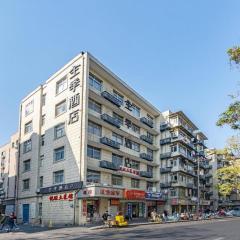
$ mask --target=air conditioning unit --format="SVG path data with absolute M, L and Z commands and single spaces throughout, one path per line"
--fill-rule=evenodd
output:
M 37 195 L 38 194 L 40 193 L 40 189 L 39 187 L 36 191 Z

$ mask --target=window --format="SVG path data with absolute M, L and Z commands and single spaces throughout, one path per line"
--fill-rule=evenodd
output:
M 137 143 L 132 141 L 132 149 L 135 151 L 140 152 L 140 144 Z
M 34 103 L 32 99 L 30 102 L 26 104 L 25 109 L 25 116 L 27 116 L 33 112 L 33 109 Z
M 54 127 L 54 133 L 55 139 L 61 138 L 61 137 L 65 136 L 65 124 L 63 123 L 60 124 Z
M 177 196 L 176 191 L 177 190 L 170 189 L 170 196 L 173 197 Z
M 119 143 L 119 144 L 123 145 L 123 137 L 120 135 L 113 132 L 112 135 L 112 140 L 113 140 Z
M 131 128 L 133 131 L 139 134 L 140 134 L 140 127 L 132 123 Z
M 27 153 L 27 152 L 31 151 L 32 147 L 32 144 L 31 139 L 28 140 L 23 143 L 23 153 Z
M 29 122 L 25 124 L 24 133 L 26 134 L 32 132 L 33 128 L 32 127 L 32 121 Z
M 56 162 L 64 160 L 64 146 L 62 147 L 60 147 L 56 149 L 54 149 L 54 161 L 56 161 Z
M 147 132 L 147 137 L 153 140 L 153 135 L 151 133 Z
M 140 181 L 137 179 L 131 179 L 131 187 L 134 188 L 139 188 L 140 186 Z
M 43 186 L 43 176 L 40 176 L 39 181 L 39 187 L 42 188 Z
M 88 104 L 89 108 L 90 109 L 100 114 L 101 114 L 102 110 L 101 112 L 101 104 L 100 104 L 95 101 L 91 99 L 89 99 L 89 106 Z
M 16 143 L 12 142 L 12 148 L 14 148 L 15 144 Z
M 91 87 L 100 92 L 101 92 L 102 88 L 102 81 L 97 78 L 97 77 L 90 73 L 89 76 L 89 83 L 90 87 Z
M 87 156 L 91 158 L 99 159 L 100 161 L 101 157 L 101 149 L 93 147 L 88 145 L 87 150 Z
M 40 158 L 40 164 L 39 164 L 41 168 L 43 165 L 44 155 L 41 155 Z
M 171 145 L 171 152 L 177 152 L 177 145 L 173 145 L 172 147 Z
M 27 179 L 23 180 L 23 191 L 29 190 L 30 188 L 30 179 Z
M 43 94 L 42 97 L 42 106 L 45 106 L 46 102 L 46 94 Z
M 147 172 L 151 173 L 152 175 L 153 173 L 153 167 L 149 165 L 147 165 Z
M 63 101 L 59 103 L 55 106 L 55 115 L 56 117 L 64 113 L 65 111 L 66 113 L 66 100 Z
M 151 156 L 152 159 L 153 157 L 153 150 L 152 150 L 148 148 L 147 149 L 147 153 L 150 157 Z
M 123 157 L 119 155 L 115 154 L 112 154 L 112 161 L 114 165 L 118 167 L 123 165 Z
M 122 176 L 114 175 L 112 175 L 112 185 L 121 186 L 122 186 Z
M 25 172 L 30 171 L 30 159 L 26 160 L 23 162 L 23 171 Z
M 43 135 L 45 134 L 41 135 L 41 146 L 44 146 L 45 144 L 45 135 Z
M 45 121 L 46 115 L 44 115 L 46 114 L 42 115 L 41 124 L 43 127 L 45 125 Z
M 140 117 L 140 108 L 138 107 L 134 104 L 132 104 L 132 114 L 136 117 Z
M 138 161 L 132 160 L 128 158 L 125 158 L 125 166 L 131 168 L 138 170 L 140 169 L 140 163 Z
M 62 92 L 67 89 L 67 79 L 65 76 L 64 78 L 57 82 L 56 85 L 56 94 L 58 94 Z
M 39 202 L 38 207 L 38 216 L 41 217 L 42 215 L 42 204 L 43 203 Z
M 113 90 L 113 94 L 120 102 L 121 100 L 122 105 L 124 100 L 124 99 L 123 95 L 122 95 L 115 90 Z
M 60 184 L 64 182 L 64 171 L 62 170 L 58 171 L 57 171 L 53 173 L 53 184 Z
M 100 172 L 91 170 L 87 170 L 87 183 L 100 183 Z
M 93 122 L 89 121 L 88 124 L 88 133 L 90 133 L 98 136 L 101 137 L 102 133 L 102 127 L 99 125 Z
M 152 191 L 153 186 L 153 182 L 147 182 L 147 188 L 146 186 L 147 191 Z
M 117 119 L 120 124 L 123 125 L 123 120 L 124 118 L 116 113 L 114 111 L 113 114 L 113 118 Z

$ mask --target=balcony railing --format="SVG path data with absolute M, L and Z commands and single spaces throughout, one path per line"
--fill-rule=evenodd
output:
M 162 131 L 169 130 L 171 127 L 169 123 L 164 123 L 160 125 L 160 131 Z
M 140 153 L 140 158 L 141 158 L 148 161 L 153 161 L 153 156 L 150 155 L 146 153 Z
M 153 121 L 145 117 L 141 117 L 143 118 L 140 118 L 140 121 L 151 128 L 153 128 Z
M 101 119 L 118 128 L 120 128 L 120 122 L 115 118 L 108 115 L 108 114 L 105 113 L 101 115 Z
M 152 172 L 144 171 L 140 171 L 140 176 L 143 177 L 148 178 L 152 178 L 153 177 L 153 173 Z
M 141 135 L 140 138 L 142 140 L 150 144 L 153 144 L 153 139 L 152 138 L 145 135 Z
M 170 182 L 166 182 L 164 183 L 160 183 L 160 187 L 163 188 L 167 188 L 171 187 L 171 183 Z
M 120 168 L 118 167 L 113 163 L 108 161 L 103 160 L 99 162 L 101 163 L 98 165 L 102 168 L 104 168 L 112 170 L 117 170 Z
M 161 159 L 170 158 L 172 154 L 171 152 L 167 152 L 167 153 L 160 154 L 160 157 Z
M 102 96 L 113 104 L 117 106 L 118 107 L 120 107 L 122 105 L 122 101 L 120 100 L 110 93 L 106 91 L 103 91 L 101 94 Z
M 211 187 L 213 185 L 210 183 L 206 183 L 205 186 L 207 187 Z
M 106 137 L 102 137 L 101 139 L 100 137 L 100 141 L 101 143 L 116 149 L 120 149 L 120 144 L 117 142 L 111 139 Z
M 210 173 L 208 173 L 206 174 L 205 175 L 206 178 L 211 178 L 212 176 L 212 174 Z
M 164 168 L 160 168 L 160 173 L 167 173 L 171 172 L 172 167 L 168 167 Z
M 171 138 L 164 138 L 166 139 L 161 139 L 160 141 L 160 145 L 168 144 L 171 143 L 172 139 L 171 141 Z
M 192 183 L 187 183 L 187 187 L 189 188 L 193 188 L 194 186 L 194 184 Z

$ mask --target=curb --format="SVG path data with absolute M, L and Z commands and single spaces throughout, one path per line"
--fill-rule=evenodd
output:
M 225 216 L 227 217 L 222 217 L 210 219 L 190 220 L 192 221 L 186 220 L 173 221 L 159 222 L 150 222 L 138 223 L 134 223 L 130 224 L 126 227 L 125 228 L 135 227 L 138 226 L 149 225 L 164 224 L 162 225 L 167 224 L 177 223 L 184 222 L 182 223 L 191 222 L 201 222 L 206 221 L 217 220 L 222 219 L 235 218 L 234 216 Z M 93 227 L 87 228 L 90 230 L 107 229 L 109 228 L 105 226 L 95 226 L 97 227 Z

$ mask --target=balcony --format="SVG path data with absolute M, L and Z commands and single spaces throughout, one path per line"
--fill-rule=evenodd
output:
M 160 145 L 163 145 L 171 143 L 171 138 L 164 138 L 166 139 L 161 139 L 160 141 Z
M 107 161 L 103 160 L 99 162 L 101 163 L 98 165 L 102 168 L 110 169 L 111 170 L 115 170 L 115 171 L 119 169 L 114 163 Z
M 199 179 L 201 180 L 205 180 L 205 175 L 199 175 Z
M 141 135 L 140 138 L 142 140 L 150 144 L 153 144 L 153 140 L 152 137 L 149 137 L 145 135 Z
M 168 167 L 164 168 L 160 168 L 160 173 L 167 173 L 171 172 L 172 167 Z
M 107 100 L 110 101 L 110 102 L 118 107 L 120 107 L 122 105 L 122 101 L 118 99 L 113 95 L 106 91 L 104 91 L 101 93 L 102 97 L 103 97 Z
M 169 123 L 164 123 L 160 125 L 160 130 L 161 132 L 167 130 L 171 129 L 171 127 Z
M 140 118 L 140 121 L 151 128 L 153 128 L 153 121 L 145 117 L 141 117 L 143 118 Z
M 212 169 L 212 165 L 205 165 L 205 169 Z
M 160 183 L 160 187 L 163 188 L 167 188 L 171 187 L 171 183 L 170 182 L 166 182 L 164 183 Z
M 187 187 L 192 189 L 193 187 L 194 189 L 194 184 L 192 183 L 187 183 Z
M 172 154 L 171 152 L 167 152 L 167 153 L 160 154 L 160 157 L 161 159 L 170 158 Z
M 212 174 L 210 173 L 208 173 L 206 174 L 205 175 L 206 178 L 211 178 L 212 176 Z
M 150 155 L 146 153 L 140 153 L 140 158 L 141 158 L 148 161 L 153 161 L 153 156 Z
M 211 187 L 213 185 L 211 183 L 207 183 L 206 182 L 205 187 Z
M 153 173 L 152 172 L 144 171 L 140 171 L 140 176 L 143 177 L 148 178 L 152 178 L 153 177 Z
M 101 138 L 100 139 L 100 143 L 104 144 L 111 147 L 115 149 L 120 149 L 120 144 L 119 143 L 115 141 L 110 139 L 111 138 L 103 137 Z
M 120 128 L 120 123 L 116 118 L 112 117 L 105 113 L 101 115 L 101 119 L 110 124 L 118 128 Z

